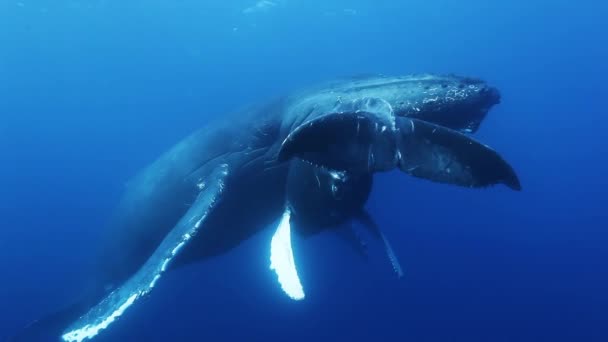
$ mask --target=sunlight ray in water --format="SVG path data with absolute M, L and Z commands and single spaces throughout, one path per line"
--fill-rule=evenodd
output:
M 271 242 L 270 269 L 274 271 L 278 275 L 278 280 L 284 292 L 292 299 L 297 300 L 301 300 L 305 298 L 305 294 L 298 275 L 291 245 L 291 230 L 290 221 L 291 213 L 289 209 L 286 209 Z

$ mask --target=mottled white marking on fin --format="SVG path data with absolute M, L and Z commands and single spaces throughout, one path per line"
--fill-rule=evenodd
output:
M 386 254 L 398 278 L 402 278 L 404 274 L 403 270 L 396 255 L 391 246 L 387 238 L 378 226 L 373 219 L 366 211 L 361 211 L 358 216 L 359 221 L 373 234 L 378 238 L 382 240 Z
M 402 278 L 404 274 L 401 266 L 388 240 L 384 234 L 380 231 L 379 231 L 381 238 L 383 241 L 386 253 L 392 265 L 393 269 L 399 278 Z
M 67 329 L 61 337 L 64 342 L 79 342 L 93 338 L 115 321 L 138 299 L 149 293 L 166 270 L 168 265 L 197 232 L 202 222 L 213 207 L 223 190 L 225 181 L 228 171 L 227 165 L 221 165 L 212 172 L 208 179 L 207 186 L 199 194 L 194 203 L 171 231 L 167 235 L 143 266 L 121 286 L 110 293 L 99 303 L 82 316 Z
M 280 222 L 271 242 L 270 267 L 277 275 L 282 289 L 291 299 L 297 300 L 301 300 L 305 298 L 305 294 L 298 275 L 291 245 L 291 228 L 290 221 L 291 213 L 288 207 L 283 214 Z

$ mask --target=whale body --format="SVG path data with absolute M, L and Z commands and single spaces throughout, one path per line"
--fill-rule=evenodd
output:
M 469 136 L 477 130 L 490 108 L 500 102 L 499 91 L 480 80 L 467 77 L 425 74 L 404 76 L 376 76 L 339 80 L 316 86 L 218 117 L 168 150 L 130 181 L 105 233 L 93 287 L 87 295 L 53 314 L 34 322 L 14 337 L 14 341 L 56 340 L 81 341 L 92 338 L 108 327 L 136 301 L 149 293 L 165 271 L 226 253 L 255 234 L 280 222 L 274 243 L 288 243 L 291 232 L 307 236 L 333 229 L 350 220 L 361 219 L 384 242 L 393 266 L 399 267 L 388 241 L 364 209 L 375 173 L 398 169 L 409 175 L 437 182 L 473 188 L 486 187 L 501 183 L 517 191 L 522 188 L 514 170 L 497 152 Z M 295 272 L 293 257 L 288 254 L 276 260 L 287 259 L 288 272 Z M 301 284 L 295 284 L 297 298 L 303 298 Z

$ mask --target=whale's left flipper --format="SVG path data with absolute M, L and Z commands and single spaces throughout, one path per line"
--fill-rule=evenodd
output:
M 205 180 L 205 186 L 201 191 L 194 203 L 171 231 L 167 235 L 155 251 L 141 268 L 121 286 L 109 294 L 100 302 L 83 315 L 66 330 L 61 337 L 65 342 L 78 342 L 92 338 L 122 315 L 126 309 L 132 305 L 136 300 L 149 293 L 153 288 L 157 281 L 166 270 L 169 264 L 181 250 L 199 230 L 207 215 L 214 206 L 223 191 L 225 181 L 228 174 L 228 165 L 222 165 L 215 168 Z
M 291 212 L 289 208 L 286 208 L 275 233 L 272 238 L 271 245 L 270 262 L 270 269 L 275 272 L 282 289 L 292 300 L 301 300 L 305 298 L 305 294 L 297 272 L 291 244 Z

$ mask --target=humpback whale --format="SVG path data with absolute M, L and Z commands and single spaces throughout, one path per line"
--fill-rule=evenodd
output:
M 403 274 L 387 238 L 364 210 L 372 186 L 374 173 L 397 169 L 408 175 L 437 182 L 473 188 L 502 184 L 519 191 L 521 186 L 515 171 L 497 152 L 471 137 L 492 107 L 500 102 L 499 90 L 478 79 L 451 75 L 372 76 L 338 80 L 319 85 L 220 117 L 175 145 L 138 174 L 129 184 L 108 226 L 93 287 L 84 297 L 46 317 L 35 321 L 14 337 L 14 341 L 53 340 L 71 342 L 91 339 L 106 329 L 132 305 L 151 291 L 165 272 L 183 265 L 226 253 L 256 233 L 273 226 L 277 228 L 271 242 L 270 268 L 275 271 L 282 288 L 291 298 L 299 300 L 305 297 L 291 249 L 291 233 L 307 236 L 337 229 L 345 222 L 358 219 L 384 243 L 389 258 L 398 275 Z

